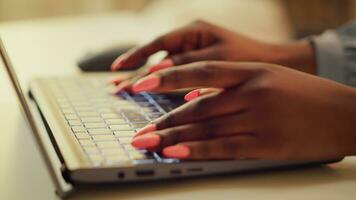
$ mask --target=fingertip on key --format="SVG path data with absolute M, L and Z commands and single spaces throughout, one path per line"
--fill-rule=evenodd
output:
M 165 59 L 163 60 L 159 63 L 149 68 L 149 72 L 151 73 L 157 71 L 167 68 L 174 66 L 173 60 L 171 59 Z
M 148 149 L 155 148 L 159 144 L 161 139 L 159 135 L 155 134 L 145 134 L 145 135 L 134 137 L 131 143 L 131 145 L 135 147 L 135 148 L 142 149 Z
M 196 90 L 194 90 L 185 95 L 184 98 L 186 101 L 190 101 L 200 96 L 200 90 L 198 89 Z
M 150 75 L 138 81 L 132 86 L 132 91 L 135 93 L 137 93 L 145 91 L 150 91 L 155 89 L 160 86 L 160 77 L 156 75 Z
M 157 129 L 157 128 L 156 124 L 150 124 L 146 126 L 138 131 L 134 137 L 135 137 L 146 134 L 150 132 L 156 131 Z
M 173 146 L 169 146 L 163 149 L 162 154 L 166 157 L 180 159 L 184 159 L 188 158 L 191 154 L 191 152 L 188 146 L 182 145 L 175 145 Z

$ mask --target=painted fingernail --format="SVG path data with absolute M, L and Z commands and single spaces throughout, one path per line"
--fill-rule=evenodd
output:
M 133 92 L 136 93 L 144 91 L 150 91 L 156 88 L 160 85 L 160 77 L 156 75 L 151 75 L 147 77 L 142 79 L 135 83 L 132 87 Z
M 157 146 L 160 142 L 160 136 L 156 134 L 148 134 L 140 136 L 133 138 L 133 139 L 131 144 L 136 148 L 142 149 L 153 148 Z
M 124 91 L 128 88 L 129 84 L 128 82 L 121 82 L 116 88 L 116 89 L 114 93 L 114 94 L 118 95 L 116 94 L 119 94 Z
M 121 78 L 116 78 L 107 80 L 107 84 L 115 84 L 116 85 L 120 83 L 126 79 L 124 78 L 123 78 L 119 77 Z
M 126 54 L 123 54 L 117 58 L 112 64 L 111 67 L 112 71 L 114 71 L 120 69 L 122 66 L 123 68 L 123 63 L 127 56 Z
M 187 101 L 190 101 L 200 96 L 200 90 L 198 89 L 196 90 L 194 90 L 185 95 L 184 99 Z
M 114 71 L 117 70 L 122 67 L 122 60 L 120 59 L 118 59 L 114 61 L 111 68 L 113 72 Z
M 164 148 L 162 152 L 165 157 L 181 159 L 184 159 L 189 157 L 191 153 L 189 148 L 187 146 L 181 145 L 174 145 L 176 146 L 171 146 Z
M 174 64 L 172 59 L 164 59 L 164 60 L 157 64 L 149 68 L 149 71 L 150 73 L 160 70 L 167 68 L 172 67 Z
M 138 131 L 134 137 L 135 137 L 146 134 L 147 133 L 152 132 L 157 130 L 157 128 L 156 124 L 150 124 L 146 126 Z

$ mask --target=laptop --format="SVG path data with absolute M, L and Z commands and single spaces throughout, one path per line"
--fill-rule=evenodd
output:
M 234 172 L 243 172 L 257 170 L 276 169 L 324 164 L 340 161 L 342 158 L 327 160 L 299 161 L 240 160 L 187 161 L 165 158 L 158 152 L 149 152 L 133 148 L 130 143 L 135 132 L 152 121 L 184 103 L 182 95 L 153 94 L 144 92 L 139 94 L 131 94 L 123 92 L 118 95 L 112 95 L 111 90 L 113 86 L 109 86 L 105 81 L 112 74 L 108 73 L 87 75 L 83 74 L 70 77 L 49 77 L 33 79 L 30 83 L 30 89 L 28 95 L 22 90 L 4 45 L 0 39 L 0 54 L 32 131 L 36 138 L 56 185 L 65 184 L 72 185 L 123 182 L 132 182 L 185 177 Z M 57 179 L 63 179 L 62 183 Z

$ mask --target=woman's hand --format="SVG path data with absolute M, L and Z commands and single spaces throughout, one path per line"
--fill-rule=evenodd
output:
M 354 89 L 334 82 L 276 65 L 257 63 L 237 63 L 217 61 L 210 62 L 197 62 L 155 72 L 133 84 L 134 92 L 148 91 L 161 92 L 182 88 L 199 87 L 215 88 L 199 94 L 191 95 L 190 101 L 160 118 L 138 132 L 132 142 L 133 146 L 154 151 L 161 151 L 165 157 L 184 159 L 265 159 L 279 160 L 320 159 L 333 158 L 356 154 L 356 135 L 355 131 L 356 107 L 356 93 Z
M 145 45 L 131 51 L 119 57 L 112 65 L 112 70 L 117 70 L 123 68 L 129 68 L 145 60 L 151 55 L 159 51 L 163 50 L 168 52 L 168 57 L 160 63 L 149 68 L 148 72 L 140 73 L 138 76 L 130 77 L 136 79 L 145 76 L 149 73 L 170 67 L 198 61 L 214 60 L 231 61 L 254 61 L 274 63 L 295 68 L 305 72 L 314 73 L 315 69 L 313 50 L 307 42 L 296 42 L 288 44 L 278 45 L 257 41 L 203 21 L 198 21 L 189 25 L 166 34 Z M 125 80 L 119 78 L 113 81 L 116 84 L 123 83 L 118 86 L 118 92 L 123 89 L 130 90 L 133 82 L 131 79 Z

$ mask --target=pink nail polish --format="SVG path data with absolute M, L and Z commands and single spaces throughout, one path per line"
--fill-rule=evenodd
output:
M 146 134 L 147 133 L 152 132 L 157 130 L 157 128 L 156 124 L 150 124 L 146 126 L 138 131 L 134 137 L 135 137 Z
M 126 54 L 123 54 L 120 56 L 113 62 L 111 67 L 112 71 L 114 71 L 120 69 L 122 66 L 123 68 L 123 63 L 125 60 L 127 56 Z
M 116 89 L 114 93 L 115 95 L 119 95 L 120 93 L 124 91 L 124 88 L 122 87 L 120 87 Z
M 142 79 L 135 83 L 132 87 L 133 92 L 136 93 L 144 91 L 149 91 L 153 90 L 159 86 L 160 84 L 160 77 L 156 75 L 151 75 L 147 77 Z
M 140 136 L 133 138 L 132 143 L 130 144 L 136 148 L 142 149 L 153 148 L 157 146 L 160 142 L 160 136 L 156 134 L 145 134 L 147 135 Z
M 107 84 L 113 84 L 117 85 L 127 79 L 123 78 L 119 77 L 121 78 L 116 78 L 107 80 Z
M 149 71 L 150 73 L 160 70 L 171 67 L 174 65 L 173 61 L 170 59 L 164 59 L 164 60 L 157 64 L 149 68 Z
M 200 96 L 200 90 L 198 89 L 196 90 L 194 90 L 185 95 L 184 99 L 187 101 L 190 101 Z
M 114 61 L 112 65 L 111 70 L 113 71 L 117 70 L 122 67 L 122 60 L 120 59 L 118 59 Z
M 121 82 L 116 88 L 115 92 L 113 93 L 117 95 L 121 92 L 126 90 L 125 89 L 128 87 L 128 84 L 124 82 Z
M 191 153 L 189 148 L 187 146 L 181 145 L 174 145 L 176 146 L 171 146 L 164 148 L 162 152 L 165 157 L 175 158 L 180 159 L 184 159 L 189 157 Z

